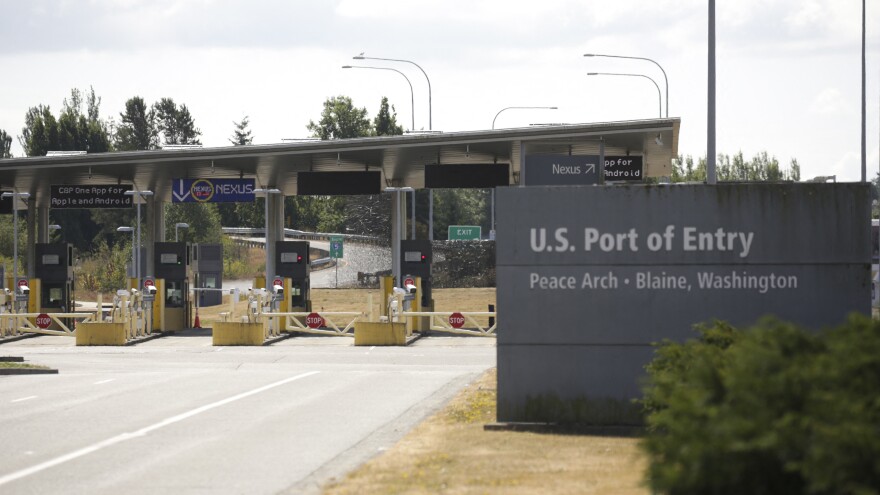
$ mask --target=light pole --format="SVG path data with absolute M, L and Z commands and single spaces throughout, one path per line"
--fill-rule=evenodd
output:
M 135 269 L 135 229 L 131 227 L 127 226 L 121 226 L 116 229 L 118 233 L 119 232 L 131 232 L 132 236 L 132 269 L 128 276 L 134 275 Z
M 344 69 L 367 69 L 384 70 L 388 70 L 396 72 L 405 78 L 410 88 L 411 94 L 411 110 L 412 108 L 411 117 L 412 117 L 411 130 L 415 132 L 414 121 L 414 94 L 412 86 L 410 81 L 406 75 L 402 72 L 396 69 L 383 67 L 363 66 L 354 66 L 346 65 L 341 67 Z
M 595 72 L 591 72 L 586 75 L 591 76 L 626 76 L 641 77 L 645 78 L 649 80 L 654 84 L 657 89 L 658 95 L 659 117 L 662 118 L 662 97 L 661 92 L 659 86 L 654 79 L 648 76 L 643 74 L 627 73 L 617 73 Z
M 141 277 L 140 267 L 141 267 L 140 249 L 141 245 L 141 235 L 140 204 L 144 197 L 152 196 L 154 192 L 147 190 L 141 191 L 131 190 L 123 192 L 125 195 L 132 196 L 136 202 L 137 230 L 137 250 L 135 274 L 137 287 L 140 287 Z
M 665 71 L 661 65 L 657 62 L 649 58 L 642 57 L 599 54 L 588 53 L 583 55 L 586 57 L 600 57 L 613 58 L 630 59 L 647 61 L 652 63 L 656 65 L 660 69 L 664 76 L 665 85 L 666 93 L 666 117 L 668 118 L 669 95 L 668 97 L 669 90 L 668 79 Z
M 252 191 L 256 194 L 265 194 L 265 241 L 266 263 L 266 288 L 269 289 L 269 278 L 274 276 L 274 261 L 271 255 L 274 251 L 269 246 L 269 202 L 271 194 L 278 194 L 282 192 L 276 188 L 257 188 Z
M 492 124 L 492 129 L 495 129 L 495 123 L 499 115 L 503 112 L 507 110 L 516 109 L 550 109 L 555 110 L 559 108 L 555 106 L 513 106 L 511 107 L 507 107 L 502 109 L 496 114 Z
M 175 242 L 179 242 L 178 233 L 178 229 L 181 228 L 187 229 L 190 227 L 188 223 L 180 222 L 175 224 Z
M 13 203 L 14 227 L 14 246 L 13 279 L 13 284 L 17 284 L 16 279 L 18 275 L 18 223 L 17 204 L 19 199 L 28 199 L 31 195 L 28 193 L 4 192 L 0 197 L 5 198 L 11 198 Z
M 429 96 L 429 130 L 432 130 L 432 100 L 431 85 L 430 80 L 427 75 L 425 71 L 419 65 L 414 62 L 408 60 L 398 59 L 381 58 L 371 57 L 366 57 L 362 54 L 355 56 L 354 55 L 353 59 L 358 60 L 374 60 L 398 62 L 402 62 L 411 64 L 416 66 L 423 74 L 427 80 Z

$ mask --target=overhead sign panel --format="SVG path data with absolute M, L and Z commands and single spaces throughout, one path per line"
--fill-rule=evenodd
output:
M 297 195 L 366 195 L 379 194 L 381 190 L 381 173 L 377 171 L 356 172 L 346 171 L 342 172 L 298 172 L 297 177 Z
M 643 181 L 643 156 L 611 156 L 605 155 L 604 177 L 606 181 Z
M 525 165 L 524 184 L 529 186 L 540 185 L 591 185 L 600 183 L 599 156 L 595 155 L 566 155 L 544 154 L 526 155 Z
M 113 184 L 109 185 L 81 185 L 77 186 L 67 185 L 51 185 L 50 209 L 108 209 L 129 208 L 133 205 L 132 196 L 128 196 L 124 193 L 133 189 L 133 185 L 124 185 Z
M 199 203 L 234 202 L 255 202 L 254 185 L 254 179 L 233 179 L 229 178 L 221 179 L 214 178 L 210 179 L 173 179 L 172 184 L 172 203 L 186 203 L 195 202 Z
M 434 164 L 425 166 L 425 188 L 492 188 L 509 185 L 509 164 Z

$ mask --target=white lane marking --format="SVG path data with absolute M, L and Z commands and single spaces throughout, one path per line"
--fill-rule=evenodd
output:
M 14 403 L 21 402 L 37 398 L 39 396 L 30 396 L 26 397 L 17 399 L 11 401 L 11 403 Z
M 371 351 L 375 349 L 376 347 L 377 346 L 372 346 L 369 350 Z
M 19 479 L 39 472 L 128 440 L 145 436 L 149 433 L 216 408 L 303 378 L 317 374 L 320 371 L 311 371 L 260 387 L 192 410 L 166 419 L 131 433 L 124 433 L 108 439 L 25 469 L 0 477 L 0 486 L 4 485 Z
M 96 385 L 108 383 L 115 380 L 116 379 L 108 379 L 100 381 L 94 383 L 94 385 Z

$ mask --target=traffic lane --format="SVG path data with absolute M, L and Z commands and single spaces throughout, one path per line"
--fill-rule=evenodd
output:
M 147 433 L 108 446 L 44 470 L 7 483 L 7 488 L 38 493 L 146 493 L 166 489 L 174 493 L 273 493 L 299 483 L 315 471 L 351 450 L 366 438 L 386 426 L 396 431 L 395 422 L 422 401 L 448 387 L 450 382 L 475 376 L 481 369 L 447 369 L 443 371 L 402 370 L 378 371 L 361 370 L 322 372 L 218 407 L 154 430 L 149 428 L 169 419 L 161 414 L 149 425 L 122 415 L 123 433 L 148 429 Z M 255 371 L 237 372 L 227 371 L 222 381 L 229 381 L 230 375 L 255 374 L 264 382 L 290 373 Z M 104 438 L 93 442 L 81 442 L 80 450 L 120 436 L 102 428 Z M 203 408 L 207 399 L 203 397 L 174 409 Z M 27 460 L 45 463 L 57 458 L 31 454 Z M 230 388 L 241 390 L 240 384 Z M 186 410 L 175 415 L 187 415 Z

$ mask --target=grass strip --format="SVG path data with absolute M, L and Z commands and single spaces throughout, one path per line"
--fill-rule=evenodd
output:
M 496 370 L 492 369 L 467 387 L 442 410 L 417 427 L 387 452 L 371 460 L 341 480 L 331 481 L 324 489 L 325 495 L 368 494 L 433 494 L 437 493 L 474 494 L 496 493 L 513 494 L 553 493 L 560 494 L 596 494 L 605 493 L 645 495 L 650 493 L 642 484 L 647 461 L 638 447 L 639 439 L 628 437 L 597 436 L 548 432 L 484 431 L 484 424 L 495 422 L 496 388 Z

